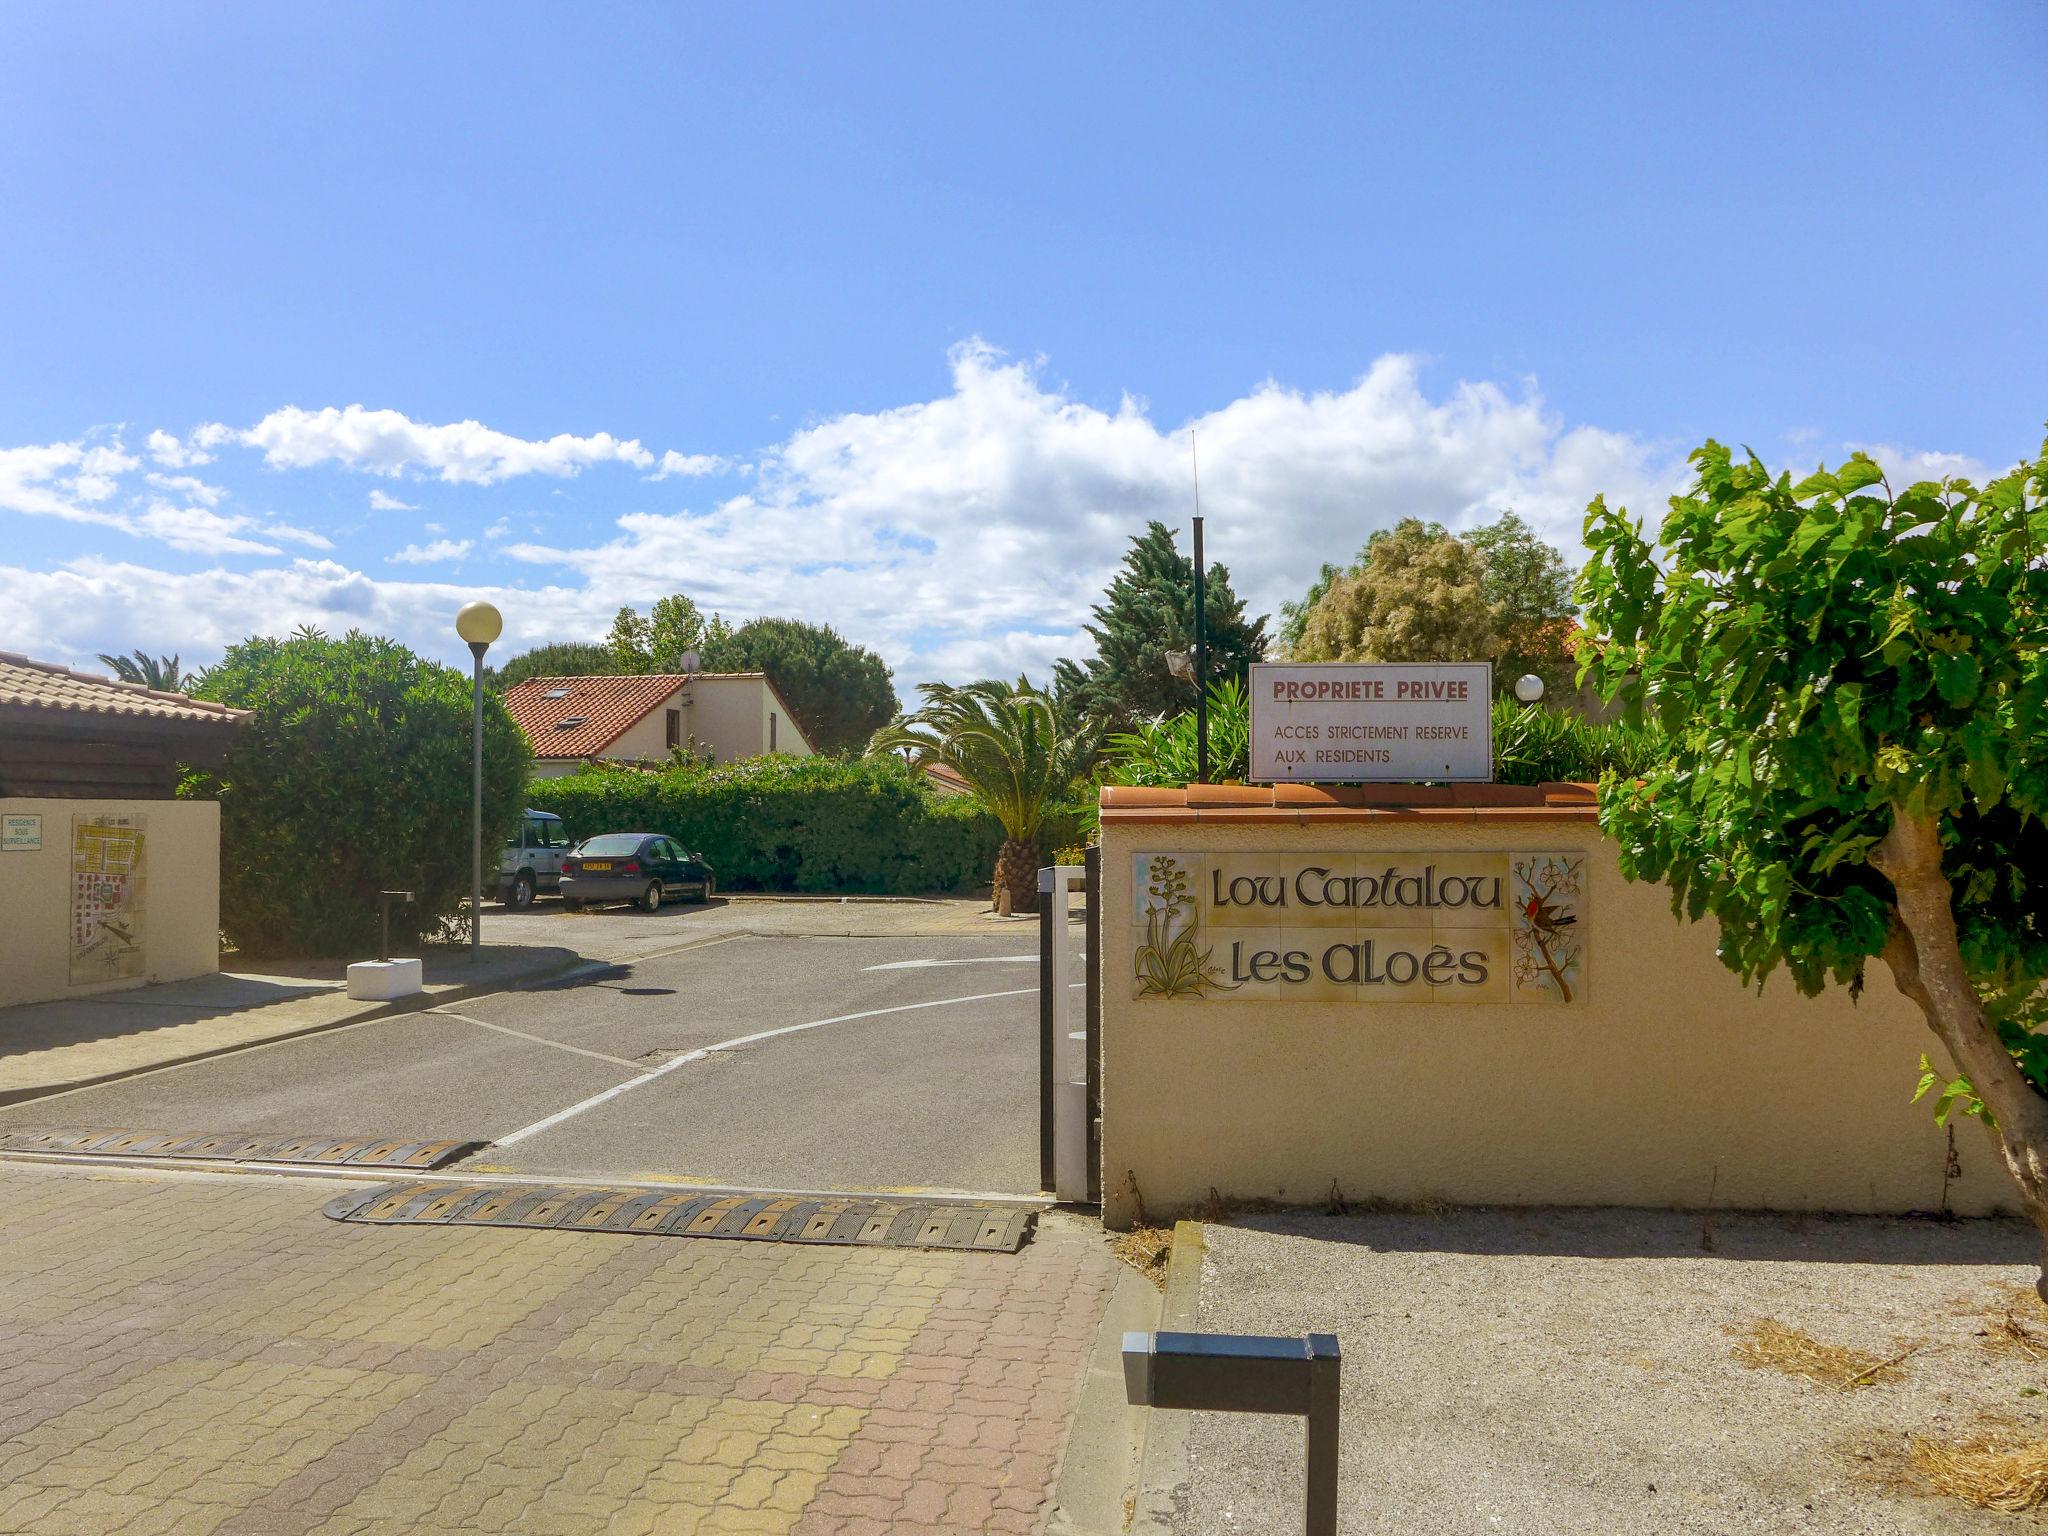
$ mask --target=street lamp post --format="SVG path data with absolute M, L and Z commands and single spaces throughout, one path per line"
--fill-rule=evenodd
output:
M 1196 692 L 1196 710 L 1198 765 L 1198 782 L 1206 784 L 1209 780 L 1208 719 L 1206 692 L 1206 650 L 1205 575 L 1202 515 L 1193 516 L 1193 680 Z
M 457 632 L 470 648 L 473 658 L 472 888 L 471 897 L 471 956 L 473 964 L 480 959 L 481 900 L 483 860 L 482 806 L 483 736 L 483 659 L 490 646 L 502 633 L 502 616 L 492 603 L 479 600 L 463 605 L 456 618 Z

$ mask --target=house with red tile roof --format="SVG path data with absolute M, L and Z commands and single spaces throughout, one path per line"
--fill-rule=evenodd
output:
M 214 972 L 219 960 L 220 805 L 212 800 L 175 798 L 182 764 L 218 765 L 248 717 L 247 712 L 0 651 L 0 935 L 0 1006 L 73 997 Z
M 559 777 L 597 760 L 657 765 L 669 761 L 671 749 L 693 750 L 719 764 L 769 753 L 810 756 L 815 749 L 788 704 L 764 672 L 530 677 L 505 692 L 504 703 L 534 745 L 536 778 Z

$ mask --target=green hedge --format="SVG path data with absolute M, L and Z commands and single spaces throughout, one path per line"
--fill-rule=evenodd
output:
M 610 830 L 666 833 L 711 863 L 720 889 L 895 894 L 961 891 L 988 885 L 1003 837 L 999 823 L 971 797 L 937 795 L 897 759 L 792 758 L 775 755 L 707 769 L 683 766 L 657 771 L 595 765 L 569 777 L 534 781 L 528 789 L 529 806 L 559 815 L 577 840 Z M 1079 800 L 1048 817 L 1040 846 L 1050 850 L 1085 841 L 1097 815 L 1092 801 Z

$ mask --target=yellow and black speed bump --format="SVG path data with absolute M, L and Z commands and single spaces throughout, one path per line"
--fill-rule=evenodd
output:
M 1037 1215 L 1036 1208 L 988 1203 L 870 1198 L 711 1194 L 656 1187 L 597 1187 L 539 1184 L 398 1183 L 340 1194 L 324 1208 L 337 1221 L 379 1224 L 476 1225 L 837 1245 L 1014 1252 L 1030 1237 Z
M 220 1161 L 429 1170 L 466 1156 L 489 1144 L 478 1140 L 407 1141 L 402 1139 L 241 1133 L 175 1133 L 156 1131 L 88 1129 L 84 1130 L 0 1130 L 0 1151 L 131 1158 L 172 1158 Z

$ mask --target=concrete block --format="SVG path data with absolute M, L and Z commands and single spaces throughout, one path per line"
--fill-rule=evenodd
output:
M 424 990 L 422 960 L 416 958 L 358 962 L 347 967 L 347 994 L 351 999 L 370 1000 L 389 1000 L 418 994 Z

